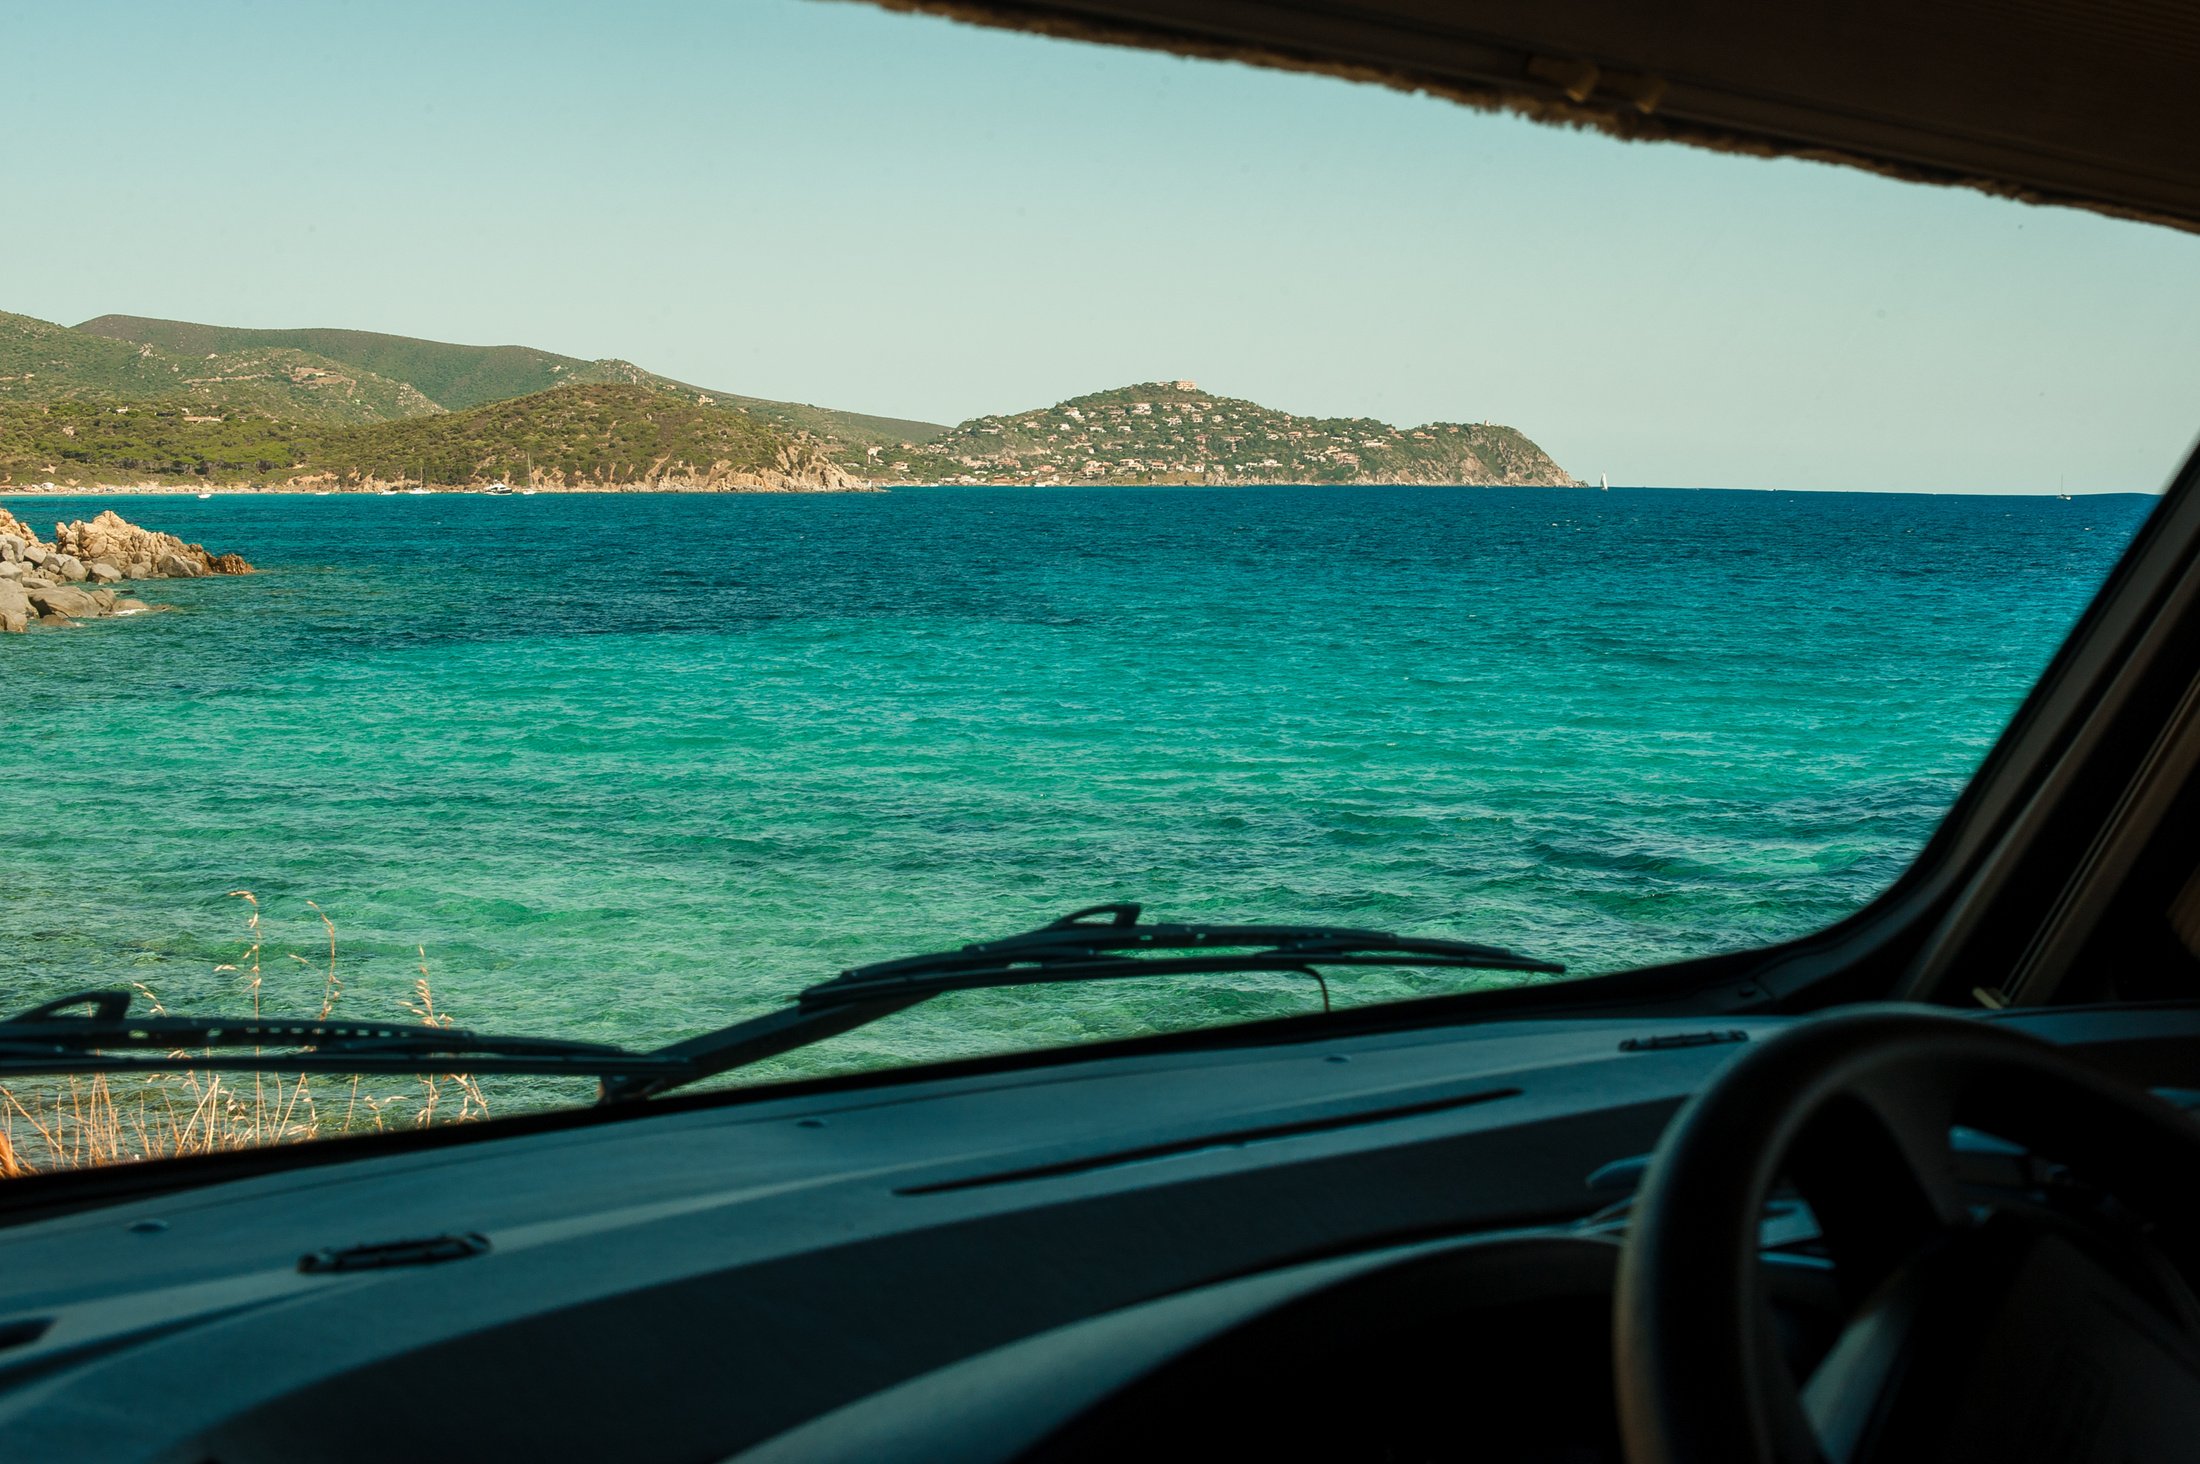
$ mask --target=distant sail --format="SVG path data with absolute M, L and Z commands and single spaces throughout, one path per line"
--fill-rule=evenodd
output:
M 1600 473 L 1600 491 L 1609 491 L 1608 475 Z

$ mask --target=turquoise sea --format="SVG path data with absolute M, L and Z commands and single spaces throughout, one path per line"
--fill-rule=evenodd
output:
M 236 1009 L 247 888 L 264 909 L 269 1006 L 313 1011 L 324 937 L 309 900 L 335 920 L 348 1012 L 394 1016 L 424 955 L 439 1000 L 468 1026 L 651 1043 L 754 1012 L 850 964 L 1006 934 L 1094 902 L 1141 900 L 1156 917 L 1316 920 L 1491 940 L 1597 972 L 1790 937 L 1851 912 L 1888 884 L 1921 845 L 2155 500 L 1374 487 L 1346 489 L 923 489 L 880 495 L 5 498 L 38 529 L 106 507 L 264 566 L 255 578 L 152 586 L 178 613 L 0 640 L 0 1004 L 12 1009 L 81 987 L 141 981 L 176 1009 Z M 1309 982 L 1285 976 L 950 997 L 779 1065 L 782 1072 L 1071 1040 L 1316 1007 Z M 1337 976 L 1339 1002 L 1456 987 L 1456 973 Z

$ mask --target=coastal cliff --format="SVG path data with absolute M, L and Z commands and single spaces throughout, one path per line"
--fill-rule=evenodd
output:
M 49 543 L 0 506 L 0 633 L 23 633 L 34 624 L 47 629 L 66 628 L 81 620 L 143 613 L 158 607 L 121 595 L 113 586 L 131 581 L 250 574 L 254 568 L 237 554 L 216 554 L 176 536 L 135 526 L 109 509 L 93 519 L 57 525 Z

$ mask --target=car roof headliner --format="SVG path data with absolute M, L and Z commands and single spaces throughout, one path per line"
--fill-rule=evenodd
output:
M 2200 74 L 2200 5 L 2182 0 L 1661 0 L 1003 0 L 873 0 L 886 5 L 1010 28 L 1328 73 L 1399 86 L 1633 138 L 1675 139 L 1732 151 L 1823 158 L 1919 181 L 1962 184 L 2032 201 L 2070 204 L 2200 231 L 2200 109 L 2191 98 Z

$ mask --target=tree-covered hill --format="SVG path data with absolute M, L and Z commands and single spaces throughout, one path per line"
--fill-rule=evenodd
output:
M 569 386 L 438 416 L 326 433 L 311 445 L 304 469 L 333 475 L 347 483 L 365 479 L 460 485 L 499 481 L 564 486 L 756 486 L 779 475 L 809 486 L 845 486 L 821 443 L 724 405 L 700 401 L 689 392 L 644 385 L 602 383 Z
M 314 422 L 370 422 L 434 412 L 440 409 L 411 386 L 341 362 L 292 348 L 250 348 L 193 355 L 178 354 L 153 345 L 101 338 L 25 316 L 0 313 L 0 403 L 192 401 L 202 413 L 255 412 Z
M 64 486 L 161 482 L 345 488 L 409 485 L 478 486 L 496 482 L 549 486 L 851 487 L 821 442 L 724 406 L 700 403 L 688 394 L 645 386 L 602 383 L 566 387 L 461 411 L 365 425 L 304 424 L 253 413 L 209 416 L 193 402 L 0 404 L 0 485 L 53 482 Z
M 276 480 L 304 460 L 318 427 L 256 413 L 210 415 L 204 404 L 184 398 L 116 405 L 78 400 L 40 403 L 0 402 L 0 486 L 52 482 L 62 486 L 126 485 L 145 482 L 235 482 Z
M 902 481 L 1333 483 L 1364 482 L 1496 485 L 1570 485 L 1575 481 L 1522 432 L 1499 424 L 1438 422 L 1405 429 L 1366 418 L 1308 418 L 1201 391 L 1190 381 L 1148 383 L 1076 397 L 1047 408 L 967 421 L 944 436 L 880 460 L 885 473 Z
M 604 383 L 651 385 L 708 398 L 707 405 L 727 405 L 790 430 L 839 440 L 859 456 L 871 445 L 926 440 L 947 430 L 945 425 L 876 416 L 734 394 L 678 382 L 619 359 L 586 360 L 524 346 L 472 346 L 363 331 L 325 328 L 263 330 L 109 314 L 74 327 L 79 334 L 135 344 L 183 357 L 279 350 L 299 351 L 415 388 L 433 406 L 455 411 L 535 394 L 559 386 Z M 390 418 L 419 414 L 393 411 Z
M 141 344 L 181 356 L 275 349 L 294 350 L 337 361 L 410 385 L 443 410 L 457 410 L 532 394 L 562 385 L 650 379 L 650 374 L 621 361 L 589 362 L 523 346 L 467 346 L 349 329 L 254 329 L 108 314 L 75 326 L 79 333 Z
M 120 341 L 91 336 L 27 316 L 0 312 L 0 401 L 91 399 L 104 400 L 180 395 L 181 364 L 162 353 Z
M 74 329 L 0 313 L 0 483 L 124 484 L 153 481 L 473 484 L 498 481 L 601 485 L 685 482 L 753 487 L 774 476 L 807 482 L 1412 483 L 1480 485 L 1568 485 L 1575 481 L 1518 429 L 1489 423 L 1439 422 L 1403 429 L 1369 418 L 1306 418 L 1202 391 L 1189 381 L 1146 383 L 947 427 L 710 391 L 653 374 L 622 360 L 585 361 L 525 347 L 476 347 L 350 330 L 253 330 L 107 315 Z

